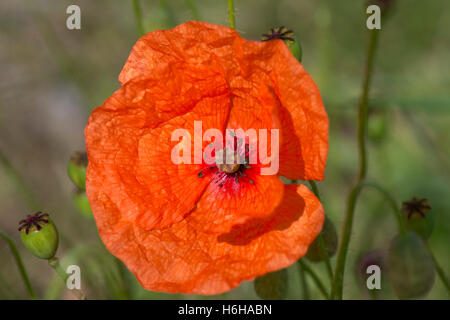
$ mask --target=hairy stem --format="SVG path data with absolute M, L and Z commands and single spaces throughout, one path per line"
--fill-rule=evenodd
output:
M 135 16 L 136 21 L 138 30 L 140 36 L 143 36 L 145 33 L 144 27 L 142 21 L 142 12 L 139 0 L 133 0 L 133 5 Z
M 48 264 L 52 267 L 61 279 L 65 284 L 67 280 L 69 275 L 63 270 L 57 257 L 54 257 L 48 260 Z M 78 289 L 71 289 L 71 290 L 76 297 L 80 300 L 84 300 L 87 298 L 86 297 L 82 291 Z
M 234 29 L 236 28 L 235 19 L 235 15 L 234 0 L 227 0 L 228 10 L 228 18 L 229 26 Z
M 367 174 L 367 152 L 366 143 L 368 116 L 368 97 L 374 59 L 378 40 L 379 30 L 375 29 L 370 31 L 369 43 L 366 58 L 365 70 L 360 101 L 358 109 L 358 142 L 359 164 L 359 174 L 357 184 L 352 188 L 348 198 L 347 210 L 341 235 L 341 241 L 337 256 L 337 260 L 331 294 L 330 298 L 335 299 L 342 299 L 343 283 L 346 259 L 352 230 L 355 205 L 361 190 L 362 186 L 360 182 L 364 180 Z
M 374 59 L 378 40 L 379 30 L 375 29 L 370 31 L 369 44 L 367 51 L 365 71 L 362 89 L 362 92 L 358 109 L 358 142 L 359 164 L 359 175 L 358 182 L 364 179 L 367 174 L 367 152 L 366 143 L 368 120 L 368 97 L 370 84 L 371 82 Z
M 4 232 L 0 231 L 0 238 L 3 238 L 8 244 L 16 262 L 17 266 L 19 269 L 21 277 L 25 285 L 27 291 L 31 299 L 36 299 L 36 296 L 33 289 L 26 270 L 24 266 L 20 255 L 12 239 L 7 235 Z

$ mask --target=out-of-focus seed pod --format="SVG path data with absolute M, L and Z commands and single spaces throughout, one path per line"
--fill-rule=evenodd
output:
M 48 259 L 53 258 L 57 250 L 59 239 L 57 230 L 52 220 L 50 220 L 49 215 L 41 212 L 38 212 L 32 215 L 28 215 L 26 219 L 20 221 L 18 230 L 21 231 L 21 239 L 27 249 L 34 255 L 42 259 Z
M 432 232 L 434 225 L 434 217 L 433 212 L 430 212 L 431 208 L 429 204 L 427 199 L 415 197 L 408 201 L 402 203 L 402 211 L 403 215 L 406 220 L 406 226 L 408 230 L 417 233 L 425 239 L 429 238 Z
M 76 186 L 81 190 L 85 190 L 86 171 L 88 160 L 86 152 L 75 152 L 71 157 L 69 161 L 67 169 L 69 177 Z
M 419 298 L 427 294 L 431 289 L 434 283 L 435 275 L 435 267 L 431 256 L 422 238 L 412 232 L 408 232 L 404 235 L 398 235 L 392 240 L 387 259 L 387 264 L 389 275 L 389 279 L 397 296 L 401 299 L 410 299 Z
M 360 286 L 365 292 L 376 296 L 379 292 L 379 290 L 368 290 L 367 281 L 370 274 L 368 272 L 370 266 L 378 266 L 380 269 L 382 275 L 385 269 L 385 253 L 381 250 L 377 249 L 362 253 L 356 260 L 355 271 L 356 278 Z M 380 278 L 383 279 L 383 277 Z
M 88 219 L 92 219 L 93 218 L 93 214 L 87 197 L 85 192 L 80 190 L 76 190 L 74 193 L 73 198 L 74 204 L 80 214 L 84 217 Z
M 283 26 L 275 28 L 271 28 L 269 32 L 262 35 L 262 41 L 267 41 L 276 39 L 280 39 L 284 41 L 288 47 L 295 58 L 300 62 L 302 61 L 302 48 L 300 43 L 297 38 L 294 34 L 293 31 Z
M 324 245 L 329 257 L 332 257 L 336 253 L 338 242 L 337 234 L 336 229 L 332 221 L 326 216 L 323 227 L 321 233 Z M 309 247 L 305 257 L 312 262 L 319 262 L 325 259 L 321 252 L 320 245 L 320 239 L 318 236 Z
M 371 4 L 378 5 L 380 8 L 381 12 L 383 15 L 389 12 L 391 9 L 395 1 L 396 0 L 369 0 L 368 3 L 368 5 L 373 5 Z
M 285 299 L 287 295 L 288 285 L 288 277 L 286 268 L 275 272 L 268 273 L 255 279 L 254 284 L 255 291 L 260 298 L 266 300 L 278 300 Z

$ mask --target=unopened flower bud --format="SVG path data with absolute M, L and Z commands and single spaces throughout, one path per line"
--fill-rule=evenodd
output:
M 76 186 L 81 190 L 85 190 L 86 171 L 88 160 L 86 152 L 75 152 L 71 157 L 69 161 L 67 169 L 69 177 Z
M 331 257 L 336 253 L 338 241 L 337 234 L 335 227 L 332 221 L 326 216 L 323 227 L 321 233 L 323 241 L 323 245 L 327 252 L 329 257 Z M 319 262 L 324 260 L 325 258 L 322 253 L 320 246 L 321 241 L 320 237 L 316 237 L 312 244 L 310 245 L 306 254 L 307 259 L 313 262 Z
M 395 292 L 400 299 L 410 299 L 422 297 L 430 291 L 434 283 L 435 275 L 435 267 L 431 256 L 423 240 L 419 236 L 409 231 L 406 235 L 399 235 L 394 238 L 389 249 L 387 261 L 388 270 L 389 274 L 389 278 Z
M 406 226 L 408 230 L 417 233 L 425 239 L 429 238 L 432 232 L 434 224 L 434 220 L 432 212 L 430 212 L 431 208 L 429 204 L 427 199 L 414 197 L 409 201 L 403 202 L 402 207 L 402 211 L 403 215 L 406 220 Z
M 260 298 L 264 300 L 278 300 L 285 299 L 287 295 L 288 281 L 287 269 L 283 269 L 275 272 L 268 273 L 255 279 L 254 284 L 255 291 Z
M 301 63 L 302 57 L 302 49 L 300 43 L 295 35 L 292 30 L 288 29 L 283 26 L 276 28 L 271 28 L 270 32 L 262 35 L 262 41 L 267 41 L 276 39 L 280 39 L 284 41 L 289 48 L 294 57 Z
M 21 238 L 23 243 L 30 252 L 41 259 L 49 259 L 55 256 L 58 246 L 58 242 L 59 242 L 57 229 L 47 213 L 38 212 L 32 215 L 28 215 L 26 219 L 20 221 L 18 230 L 21 231 Z
M 74 204 L 83 217 L 90 219 L 93 218 L 93 214 L 87 197 L 85 192 L 81 190 L 76 190 L 74 193 L 73 198 Z

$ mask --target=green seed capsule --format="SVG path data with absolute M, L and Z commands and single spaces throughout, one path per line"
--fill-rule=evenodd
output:
M 85 192 L 79 190 L 74 193 L 73 199 L 75 207 L 76 207 L 82 216 L 88 219 L 92 219 L 93 218 L 93 214 L 87 197 Z
M 275 272 L 268 273 L 255 279 L 254 283 L 254 287 L 255 291 L 260 298 L 266 300 L 278 300 L 285 299 L 287 295 L 288 281 L 287 269 L 283 269 Z
M 337 234 L 335 227 L 332 221 L 326 216 L 325 219 L 322 231 L 321 232 L 322 237 L 324 246 L 327 252 L 329 257 L 331 257 L 336 253 L 338 241 Z M 305 257 L 312 262 L 319 262 L 324 260 L 326 258 L 321 254 L 320 245 L 320 237 L 317 237 L 309 247 Z
M 29 251 L 36 256 L 42 259 L 49 259 L 55 256 L 58 246 L 58 233 L 56 227 L 53 222 L 49 218 L 49 214 L 38 212 L 33 215 L 28 215 L 26 219 L 19 222 L 19 231 L 21 231 L 21 240 Z
M 293 31 L 283 26 L 277 28 L 273 28 L 267 33 L 262 35 L 262 41 L 267 41 L 277 39 L 283 40 L 286 44 L 295 58 L 301 63 L 302 57 L 302 49 L 300 43 L 297 38 L 294 34 Z
M 87 156 L 85 152 L 75 152 L 71 157 L 69 161 L 67 169 L 69 177 L 76 186 L 81 190 L 85 190 L 86 170 L 88 162 Z
M 423 240 L 416 233 L 408 232 L 405 236 L 399 235 L 393 239 L 388 253 L 387 264 L 389 274 L 389 278 L 395 292 L 400 299 L 412 299 L 421 297 L 427 294 L 431 289 L 434 283 L 435 275 L 435 270 L 433 261 Z

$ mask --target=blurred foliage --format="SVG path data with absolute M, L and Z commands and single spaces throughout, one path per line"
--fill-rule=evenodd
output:
M 82 266 L 83 287 L 89 298 L 112 299 L 216 298 L 257 299 L 252 283 L 246 282 L 229 293 L 212 297 L 173 295 L 145 291 L 123 265 L 107 252 L 99 239 L 93 220 L 80 217 L 72 200 L 73 187 L 66 173 L 67 162 L 73 150 L 84 150 L 83 130 L 91 110 L 102 103 L 119 85 L 117 77 L 138 35 L 132 1 L 98 1 L 80 0 L 75 2 L 81 7 L 83 29 L 70 31 L 65 24 L 67 6 L 73 3 L 69 0 L 51 1 L 2 0 L 0 4 L 0 67 L 0 182 L 0 228 L 18 241 L 17 222 L 36 208 L 51 213 L 62 237 L 58 252 L 63 264 L 78 263 Z M 450 136 L 448 132 L 450 117 L 450 56 L 450 27 L 450 2 L 446 0 L 397 0 L 388 19 L 383 20 L 370 99 L 371 114 L 382 114 L 385 121 L 371 126 L 382 132 L 382 139 L 369 139 L 369 177 L 375 177 L 391 190 L 399 203 L 414 196 L 428 198 L 436 224 L 429 241 L 444 270 L 450 271 L 449 241 L 450 237 Z M 361 85 L 364 53 L 367 42 L 365 1 L 305 0 L 236 0 L 236 27 L 243 37 L 256 40 L 271 27 L 283 25 L 294 30 L 303 47 L 303 64 L 319 85 L 330 120 L 330 147 L 325 181 L 318 183 L 324 208 L 339 233 L 345 210 L 346 195 L 356 176 L 357 159 L 356 138 L 356 107 Z M 365 191 L 358 203 L 345 278 L 344 298 L 361 298 L 363 290 L 355 277 L 358 256 L 376 248 L 386 251 L 396 231 L 395 221 L 385 200 L 376 193 Z M 226 25 L 226 1 L 190 0 L 141 0 L 144 30 L 164 29 L 192 19 Z M 39 297 L 54 298 L 72 298 L 62 287 L 45 262 L 35 259 L 19 245 L 26 266 Z M 25 298 L 26 291 L 7 246 L 0 243 L 0 299 Z M 288 299 L 301 298 L 300 280 L 296 266 L 287 269 L 289 280 Z M 440 299 L 448 298 L 441 282 L 437 280 L 427 298 Z M 389 283 L 384 282 L 377 298 L 394 299 L 395 295 Z M 324 279 L 328 279 L 323 264 L 314 264 L 314 269 Z M 308 278 L 311 298 L 321 298 L 320 293 Z

